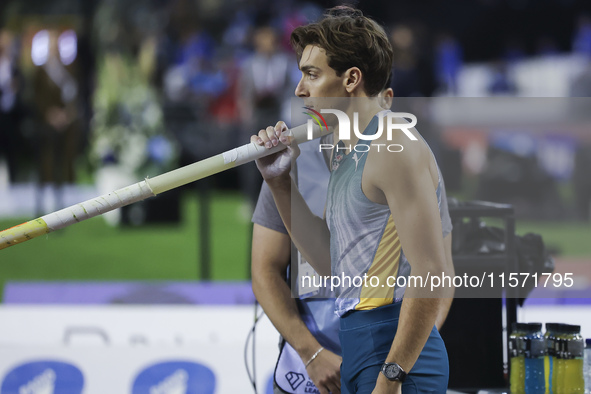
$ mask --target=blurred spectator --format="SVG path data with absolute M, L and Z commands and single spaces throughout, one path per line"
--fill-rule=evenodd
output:
M 235 56 L 238 60 L 241 60 L 247 56 L 248 35 L 252 25 L 252 17 L 245 10 L 238 10 L 223 35 L 223 43 L 234 50 Z
M 60 188 L 65 183 L 73 183 L 75 178 L 74 163 L 79 152 L 79 127 L 76 123 L 79 117 L 77 103 L 78 85 L 68 66 L 72 63 L 64 57 L 64 52 L 58 45 L 59 32 L 54 29 L 40 30 L 33 38 L 31 55 L 35 68 L 33 72 L 33 82 L 35 94 L 34 101 L 34 108 L 39 126 L 39 134 L 36 138 L 39 162 L 39 180 L 41 187 L 53 184 L 57 184 L 56 199 L 58 207 L 62 207 L 63 203 Z M 42 211 L 42 205 L 43 193 L 38 193 L 38 211 Z
M 7 30 L 0 30 L 0 158 L 4 156 L 8 165 L 9 182 L 15 182 L 17 170 L 18 150 L 20 138 L 20 123 L 22 114 L 20 102 L 21 82 L 17 67 L 16 61 L 17 57 L 15 41 L 13 34 Z
M 216 43 L 207 31 L 199 27 L 195 19 L 190 20 L 177 9 L 175 15 L 175 20 L 177 24 L 173 29 L 171 41 L 176 47 L 176 51 L 173 55 L 174 57 L 164 75 L 164 87 L 167 98 L 175 103 L 188 100 L 198 105 L 203 109 L 207 107 L 211 99 L 216 97 L 223 93 L 227 87 L 226 75 L 216 67 L 215 59 L 216 51 Z M 180 2 L 184 7 L 186 2 Z
M 435 61 L 436 71 L 436 75 L 439 86 L 440 94 L 444 94 L 453 95 L 457 93 L 457 77 L 462 64 L 462 50 L 457 40 L 450 35 L 443 34 L 436 48 L 436 57 Z
M 260 129 L 270 125 L 274 125 L 280 117 L 283 102 L 286 96 L 294 93 L 288 91 L 290 81 L 289 74 L 294 60 L 287 54 L 281 50 L 278 44 L 278 34 L 271 26 L 261 26 L 254 31 L 253 40 L 255 52 L 244 64 L 240 73 L 238 92 L 239 109 L 243 127 L 241 141 L 249 141 L 249 136 L 256 132 Z M 256 203 L 260 189 L 262 179 L 253 162 L 240 167 L 242 187 L 253 207 Z
M 579 17 L 578 26 L 577 31 L 573 40 L 573 53 L 580 54 L 591 58 L 591 19 L 588 15 L 584 15 Z
M 497 61 L 493 66 L 492 71 L 492 78 L 490 83 L 488 87 L 488 93 L 491 95 L 514 95 L 517 93 L 517 89 L 514 83 L 511 78 L 508 70 L 508 66 L 505 62 L 501 61 Z
M 235 75 L 230 72 L 234 67 L 231 57 L 218 45 L 209 31 L 204 27 L 205 21 L 198 19 L 201 15 L 195 7 L 195 3 L 182 0 L 173 4 L 171 19 L 166 29 L 166 35 L 161 41 L 160 53 L 166 53 L 168 58 L 160 58 L 165 64 L 163 73 L 164 107 L 164 121 L 168 130 L 175 136 L 181 148 L 180 164 L 183 165 L 206 158 L 227 148 L 229 137 L 237 134 L 225 129 L 236 119 L 235 101 L 230 92 L 235 88 Z M 238 25 L 235 31 L 239 34 L 245 22 L 241 17 L 237 17 L 234 22 Z M 240 36 L 233 41 L 230 37 L 226 37 L 232 45 L 241 46 Z M 219 119 L 226 121 L 225 127 L 220 127 Z
M 81 30 L 77 40 L 77 79 L 79 83 L 78 95 L 80 112 L 80 124 L 82 140 L 80 145 L 83 149 L 87 146 L 90 133 L 90 123 L 93 115 L 92 106 L 92 97 L 94 89 L 96 70 L 96 47 L 92 45 L 90 34 L 92 27 L 91 18 L 87 18 L 85 25 Z
M 405 97 L 422 96 L 421 91 L 420 78 L 417 68 L 417 53 L 415 33 L 407 26 L 401 25 L 396 27 L 392 30 L 391 39 L 394 53 L 393 68 L 393 80 L 391 85 L 395 97 Z
M 591 167 L 591 146 L 589 145 L 579 147 L 575 156 L 575 163 L 573 177 L 577 214 L 577 218 L 584 221 L 591 221 L 591 178 L 588 171 Z

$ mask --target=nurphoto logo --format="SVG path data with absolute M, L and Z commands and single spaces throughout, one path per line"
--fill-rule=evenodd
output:
M 307 120 L 307 136 L 308 140 L 314 139 L 313 133 L 314 121 L 322 129 L 328 130 L 328 126 L 323 114 L 332 114 L 336 116 L 338 123 L 338 139 L 345 142 L 351 138 L 351 130 L 352 128 L 355 136 L 361 140 L 370 141 L 374 141 L 381 137 L 385 129 L 387 141 L 391 141 L 395 130 L 403 132 L 410 141 L 418 141 L 409 129 L 415 127 L 417 123 L 417 119 L 414 114 L 405 112 L 397 112 L 383 111 L 382 116 L 378 116 L 378 128 L 376 134 L 365 135 L 359 129 L 359 116 L 358 112 L 353 112 L 353 122 L 350 121 L 349 117 L 345 112 L 335 109 L 320 109 L 320 112 L 308 107 L 303 107 L 310 112 L 304 112 L 312 118 Z M 380 147 L 390 152 L 401 152 L 405 148 L 399 144 L 381 144 L 373 143 L 367 145 L 337 147 L 337 149 L 350 150 L 352 149 L 357 152 L 366 152 L 372 147 L 380 151 Z M 334 144 L 320 144 L 320 152 L 324 149 L 334 149 Z M 410 122 L 405 121 L 409 118 Z

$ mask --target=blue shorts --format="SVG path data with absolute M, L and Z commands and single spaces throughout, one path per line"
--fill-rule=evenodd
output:
M 390 350 L 397 329 L 401 303 L 396 303 L 371 310 L 350 312 L 341 318 L 339 336 L 341 341 L 343 362 L 341 366 L 341 385 L 347 387 L 349 392 L 361 394 L 370 394 L 374 388 L 382 366 Z M 402 389 L 402 394 L 427 393 L 446 393 L 449 373 L 449 368 L 447 352 L 442 339 L 434 326 L 429 338 L 418 359 L 403 384 Z

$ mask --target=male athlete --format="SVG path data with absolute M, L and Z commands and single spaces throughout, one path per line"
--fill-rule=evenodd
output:
M 279 121 L 276 126 L 263 130 L 252 140 L 268 148 L 281 142 L 289 146 L 287 150 L 260 160 L 257 164 L 271 191 L 285 225 L 298 248 L 321 275 L 329 275 L 331 270 L 326 263 L 332 261 L 332 275 L 344 274 L 394 277 L 440 275 L 447 268 L 439 209 L 441 201 L 442 179 L 430 150 L 416 131 L 412 130 L 416 140 L 411 143 L 404 134 L 395 134 L 387 141 L 385 132 L 374 143 L 403 145 L 404 151 L 393 154 L 380 154 L 371 150 L 353 160 L 354 154 L 334 155 L 326 209 L 326 220 L 313 216 L 297 193 L 291 196 L 290 158 L 297 155 L 298 149 L 288 136 L 285 124 Z M 342 384 L 351 393 L 397 393 L 404 387 L 404 392 L 446 392 L 448 370 L 446 350 L 435 326 L 439 311 L 443 309 L 441 298 L 419 298 L 425 294 L 415 287 L 397 286 L 386 292 L 355 286 L 341 289 L 336 302 L 336 311 L 340 318 L 343 363 L 341 369 Z M 305 99 L 317 97 L 374 98 L 386 84 L 392 60 L 392 50 L 383 29 L 358 11 L 347 7 L 338 7 L 320 22 L 297 28 L 292 35 L 292 43 L 298 55 L 302 77 L 295 94 Z M 377 101 L 368 99 L 360 106 L 344 108 L 352 120 L 354 108 L 359 114 L 359 124 L 366 137 L 375 134 L 380 120 L 373 116 L 382 110 Z M 367 141 L 354 137 L 338 144 L 367 145 Z M 338 141 L 338 127 L 333 136 Z
M 274 373 L 275 393 L 304 393 L 309 379 L 313 382 L 321 394 L 329 392 L 337 393 L 340 386 L 340 344 L 338 339 L 339 319 L 332 311 L 334 307 L 334 300 L 311 297 L 293 298 L 286 277 L 290 261 L 290 247 L 291 241 L 275 205 L 271 192 L 265 183 L 261 189 L 253 217 L 252 266 L 253 290 L 266 313 L 282 336 L 281 353 Z M 325 202 L 329 175 L 330 150 L 319 151 L 319 143 L 332 144 L 332 134 L 319 139 L 300 145 L 302 152 L 297 160 L 296 182 L 306 201 L 314 213 L 322 216 Z M 453 262 L 451 258 L 451 236 L 452 225 L 447 206 L 447 199 L 444 185 L 442 185 L 441 202 L 441 217 L 446 258 L 449 272 L 453 274 Z M 452 299 L 448 298 L 442 306 L 435 326 L 440 329 L 446 319 Z M 385 99 L 383 107 L 389 109 L 393 93 L 389 79 L 386 89 L 381 93 Z M 308 362 L 319 349 L 322 349 L 312 362 Z M 327 297 L 335 297 L 335 294 L 326 294 Z M 346 393 L 346 387 L 341 392 Z

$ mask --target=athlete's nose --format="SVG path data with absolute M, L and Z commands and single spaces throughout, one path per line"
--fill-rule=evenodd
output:
M 310 95 L 305 87 L 305 85 L 303 82 L 303 78 L 301 78 L 295 90 L 295 95 L 298 97 L 307 97 Z

